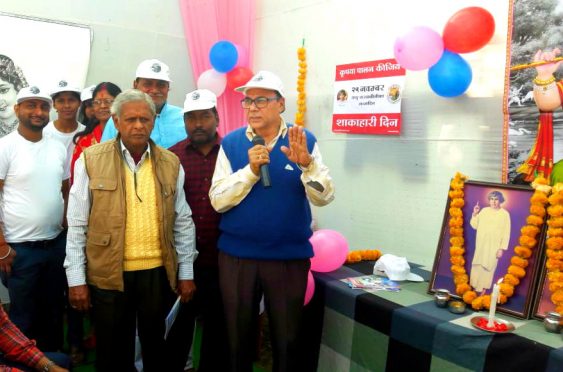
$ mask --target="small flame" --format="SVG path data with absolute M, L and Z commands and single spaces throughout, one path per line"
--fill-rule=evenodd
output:
M 496 284 L 501 284 L 503 282 L 503 278 L 500 278 L 497 282 Z

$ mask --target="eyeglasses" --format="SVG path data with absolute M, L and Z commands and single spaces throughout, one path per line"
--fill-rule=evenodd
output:
M 250 109 L 253 103 L 258 109 L 260 109 L 265 108 L 271 100 L 272 101 L 276 101 L 280 98 L 274 97 L 270 98 L 261 96 L 254 99 L 252 99 L 248 97 L 246 97 L 240 101 L 243 109 Z
M 114 101 L 113 99 L 104 99 L 100 100 L 94 100 L 92 101 L 92 105 L 96 106 L 100 106 L 103 104 L 105 104 L 107 106 L 111 106 Z

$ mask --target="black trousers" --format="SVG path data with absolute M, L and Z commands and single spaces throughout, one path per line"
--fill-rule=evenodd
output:
M 250 372 L 256 348 L 256 333 L 260 298 L 264 295 L 266 310 L 269 318 L 273 355 L 273 372 L 284 371 L 290 372 L 299 371 L 301 367 L 298 334 L 299 334 L 308 274 L 310 263 L 310 259 L 288 260 L 255 260 L 238 258 L 219 252 L 219 269 L 220 285 L 226 318 L 232 371 L 243 372 Z
M 136 327 L 138 330 L 142 351 L 144 371 L 151 372 L 183 370 L 172 368 L 177 365 L 178 351 L 175 343 L 164 341 L 165 319 L 176 297 L 169 284 L 164 267 L 160 267 L 155 269 L 124 272 L 124 291 L 107 290 L 91 287 L 91 294 L 96 330 L 97 343 L 96 350 L 96 369 L 101 372 L 110 371 L 136 371 L 134 365 L 135 339 Z M 193 334 L 188 334 L 184 336 L 191 338 Z

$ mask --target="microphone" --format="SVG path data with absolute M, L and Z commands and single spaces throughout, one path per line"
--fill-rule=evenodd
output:
M 268 164 L 262 164 L 260 167 L 260 176 L 263 187 L 268 188 L 266 187 L 271 187 L 271 182 L 269 172 L 269 168 Z M 255 145 L 261 145 L 265 146 L 265 141 L 261 136 L 255 135 L 252 140 L 252 144 Z

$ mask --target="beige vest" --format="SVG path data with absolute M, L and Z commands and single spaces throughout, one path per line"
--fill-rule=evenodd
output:
M 117 290 L 124 291 L 123 276 L 125 233 L 127 213 L 125 193 L 125 176 L 119 138 L 87 148 L 84 152 L 84 161 L 89 180 L 91 208 L 89 217 L 86 250 L 88 283 L 102 289 Z M 177 258 L 174 244 L 175 198 L 179 164 L 178 158 L 171 152 L 157 146 L 150 140 L 153 173 L 156 177 L 155 186 L 159 225 L 160 241 L 163 262 L 172 289 L 176 290 L 177 268 Z

